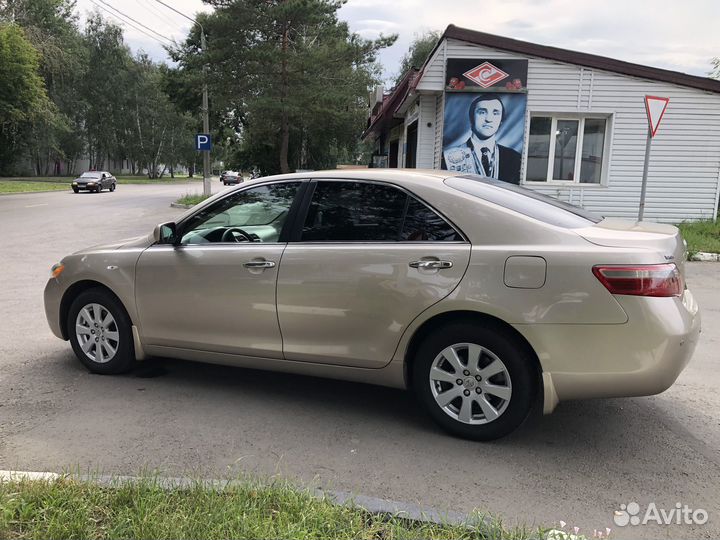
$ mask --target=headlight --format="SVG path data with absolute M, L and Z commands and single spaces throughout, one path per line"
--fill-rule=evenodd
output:
M 73 181 L 72 184 L 73 185 L 77 185 L 78 182 L 77 181 Z
M 64 270 L 65 267 L 63 263 L 57 263 L 51 267 L 51 274 L 53 278 L 58 278 Z

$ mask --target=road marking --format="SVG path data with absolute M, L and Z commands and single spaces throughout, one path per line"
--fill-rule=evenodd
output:
M 26 204 L 25 208 L 30 208 L 42 206 L 47 206 L 48 203 L 41 203 L 43 204 L 27 205 Z

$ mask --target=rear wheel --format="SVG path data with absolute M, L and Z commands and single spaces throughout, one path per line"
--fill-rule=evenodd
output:
M 492 440 L 505 436 L 521 425 L 527 417 L 535 400 L 538 384 L 534 360 L 517 342 L 515 336 L 500 327 L 484 327 L 478 324 L 454 323 L 442 327 L 424 339 L 419 347 L 413 368 L 412 384 L 419 399 L 432 418 L 447 431 L 460 437 L 482 441 Z
M 71 304 L 67 321 L 67 330 L 73 350 L 78 358 L 91 372 L 101 374 L 116 374 L 128 371 L 134 365 L 134 345 L 132 339 L 131 323 L 125 309 L 115 297 L 103 289 L 97 288 L 84 291 Z

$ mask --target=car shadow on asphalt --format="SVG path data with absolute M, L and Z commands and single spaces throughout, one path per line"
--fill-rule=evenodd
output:
M 402 424 L 403 430 L 420 431 L 431 437 L 450 437 L 432 422 L 410 391 L 359 383 L 284 373 L 160 358 L 154 358 L 139 364 L 130 376 L 146 379 L 159 379 L 164 384 L 178 385 L 193 393 L 237 392 L 243 400 L 283 402 L 289 406 L 315 410 L 320 414 L 324 411 L 342 410 L 344 415 L 365 420 L 370 417 L 385 429 L 394 429 Z M 606 443 L 613 434 L 621 436 L 636 427 L 637 422 L 649 414 L 650 404 L 642 398 L 563 402 L 552 415 L 542 415 L 539 404 L 531 413 L 527 420 L 517 431 L 502 439 L 488 443 L 500 446 L 561 446 L 565 447 L 594 446 Z

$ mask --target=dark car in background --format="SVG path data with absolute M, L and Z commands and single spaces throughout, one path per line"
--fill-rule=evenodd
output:
M 232 171 L 224 171 L 220 177 L 221 182 L 225 185 L 230 185 L 242 183 L 243 179 L 241 172 Z
M 81 190 L 86 190 L 92 192 L 99 192 L 105 189 L 109 189 L 111 192 L 116 190 L 117 179 L 110 173 L 106 171 L 89 171 L 82 174 L 72 182 L 72 188 L 75 193 L 77 193 Z

